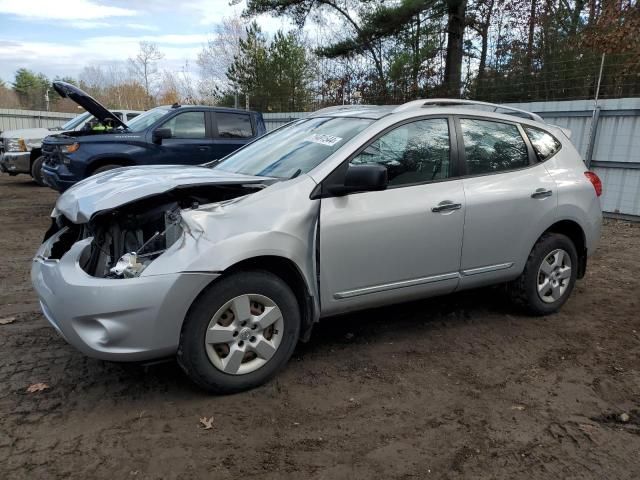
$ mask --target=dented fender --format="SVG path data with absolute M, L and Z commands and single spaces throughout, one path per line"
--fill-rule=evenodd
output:
M 220 273 L 247 259 L 266 256 L 282 257 L 291 261 L 295 264 L 305 281 L 308 292 L 317 302 L 318 294 L 316 281 L 315 247 L 317 223 L 320 209 L 320 201 L 298 202 L 288 202 L 290 198 L 308 197 L 317 184 L 308 175 L 302 175 L 296 179 L 278 183 L 256 193 L 218 204 L 203 205 L 196 209 L 181 210 L 182 237 L 147 267 L 141 276 L 147 276 L 179 272 L 203 272 Z

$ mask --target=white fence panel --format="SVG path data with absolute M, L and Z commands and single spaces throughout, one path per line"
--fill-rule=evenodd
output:
M 299 118 L 303 118 L 309 114 L 309 112 L 285 112 L 283 113 L 263 113 L 263 117 L 264 119 L 267 132 L 271 131 L 283 125 Z
M 77 115 L 69 113 L 10 109 L 0 109 L 0 132 L 10 130 L 26 128 L 37 128 L 39 127 L 48 128 L 62 125 Z
M 591 168 L 601 177 L 603 184 L 602 208 L 606 212 L 626 216 L 640 217 L 640 98 L 602 99 L 598 103 L 600 111 L 591 163 Z M 586 157 L 590 138 L 594 100 L 580 100 L 578 101 L 540 102 L 509 104 L 540 114 L 547 122 L 568 128 L 572 131 L 572 141 L 583 157 Z

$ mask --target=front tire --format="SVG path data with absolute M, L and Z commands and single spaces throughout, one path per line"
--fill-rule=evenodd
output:
M 38 156 L 33 162 L 31 166 L 31 175 L 33 179 L 38 185 L 43 187 L 46 186 L 43 179 L 42 172 L 42 167 L 44 160 L 44 156 Z
M 265 271 L 245 271 L 231 274 L 215 283 L 198 298 L 189 311 L 183 325 L 177 357 L 178 362 L 187 375 L 200 387 L 212 393 L 225 394 L 243 391 L 262 385 L 282 369 L 292 355 L 300 334 L 300 310 L 295 296 L 287 284 L 280 277 Z
M 558 311 L 567 300 L 573 289 L 577 278 L 578 264 L 578 255 L 574 244 L 567 236 L 555 233 L 549 233 L 543 235 L 534 246 L 529 256 L 523 272 L 517 279 L 510 284 L 510 290 L 513 301 L 532 315 L 546 315 Z

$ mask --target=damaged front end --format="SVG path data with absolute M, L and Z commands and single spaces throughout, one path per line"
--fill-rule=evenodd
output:
M 181 188 L 135 201 L 111 210 L 95 214 L 88 223 L 74 224 L 62 215 L 58 215 L 44 240 L 64 228 L 57 240 L 51 247 L 47 259 L 59 259 L 78 241 L 91 238 L 90 248 L 85 250 L 79 260 L 80 268 L 93 277 L 111 279 L 133 278 L 140 276 L 149 265 L 186 234 L 193 235 L 192 228 L 183 219 L 182 212 L 197 210 L 204 204 L 208 210 L 214 204 L 222 205 L 263 188 L 259 183 L 246 185 L 236 184 L 235 185 L 195 186 Z

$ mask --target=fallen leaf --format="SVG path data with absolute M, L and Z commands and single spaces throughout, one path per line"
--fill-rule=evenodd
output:
M 205 430 L 212 429 L 213 425 L 214 417 L 208 417 L 210 418 L 205 417 L 201 417 L 200 419 L 200 423 L 203 427 Z
M 510 408 L 513 410 L 517 410 L 521 411 L 525 410 L 526 407 L 522 405 L 514 405 Z
M 34 393 L 42 391 L 50 388 L 48 384 L 44 383 L 37 383 L 29 386 L 26 390 L 29 393 Z
M 0 318 L 0 325 L 4 325 L 12 323 L 17 319 L 14 317 L 6 317 L 4 318 Z

